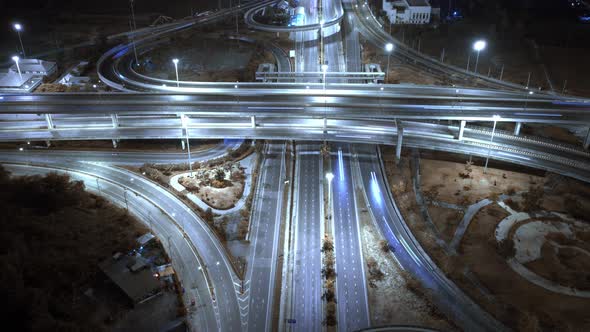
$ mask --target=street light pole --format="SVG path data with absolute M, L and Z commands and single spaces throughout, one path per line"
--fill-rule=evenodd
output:
M 477 51 L 476 60 L 474 72 L 477 73 L 478 62 L 480 51 Z
M 331 217 L 331 195 L 331 183 L 334 177 L 334 174 L 330 172 L 326 174 L 326 178 L 328 182 L 328 212 L 331 219 Z
M 174 63 L 176 76 L 177 86 L 178 88 L 179 86 L 179 80 L 178 69 L 178 65 L 179 59 L 177 58 L 175 58 L 171 61 Z
M 134 3 L 133 5 L 134 0 L 130 0 L 130 5 L 132 17 L 131 29 L 133 33 L 134 32 L 137 30 L 134 12 Z M 134 52 L 135 58 L 135 62 L 136 66 L 139 64 L 138 59 L 137 51 L 135 41 L 135 36 L 136 35 L 132 34 L 132 41 Z
M 23 78 L 22 75 L 19 64 L 19 57 L 17 56 L 13 56 L 12 59 L 15 63 L 17 68 L 17 70 L 21 80 L 21 82 Z
M 22 25 L 18 23 L 15 23 L 13 26 L 15 30 L 17 33 L 21 47 L 21 51 L 22 51 L 23 58 L 26 58 L 25 50 L 23 44 L 20 32 L 22 29 Z
M 320 20 L 320 31 L 319 29 L 320 35 L 320 64 L 322 67 L 322 69 L 325 64 L 324 55 L 323 36 L 323 31 L 324 19 Z
M 190 177 L 192 178 L 193 177 L 193 173 L 191 159 L 190 145 L 189 138 L 188 123 L 188 119 L 184 113 L 181 117 L 182 125 L 184 129 L 186 134 L 187 149 L 188 155 L 187 153 L 190 173 Z
M 477 73 L 477 69 L 480 51 L 484 50 L 486 47 L 486 42 L 482 40 L 478 40 L 473 44 L 473 48 L 477 53 L 475 67 L 474 72 Z
M 385 83 L 389 82 L 387 81 L 389 72 L 390 64 L 390 57 L 393 49 L 393 45 L 392 43 L 388 43 L 385 45 L 385 49 L 388 54 L 387 66 L 386 70 L 385 79 Z

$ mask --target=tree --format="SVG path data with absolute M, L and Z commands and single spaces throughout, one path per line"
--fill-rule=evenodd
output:
M 217 169 L 215 175 L 215 180 L 222 182 L 225 180 L 225 171 L 222 169 Z

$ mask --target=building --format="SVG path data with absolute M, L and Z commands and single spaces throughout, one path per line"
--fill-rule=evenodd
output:
M 146 259 L 137 254 L 133 256 L 117 254 L 104 260 L 99 266 L 103 273 L 111 279 L 125 294 L 133 304 L 141 303 L 152 297 L 161 291 L 161 286 L 159 281 L 148 266 Z
M 428 0 L 383 0 L 383 8 L 389 19 L 392 24 L 426 24 L 430 23 L 432 11 L 431 5 Z
M 57 72 L 57 66 L 55 62 L 46 61 L 37 59 L 19 59 L 19 65 L 21 73 L 25 74 L 32 74 L 42 76 L 51 76 Z M 9 68 L 9 72 L 13 72 L 17 73 L 19 71 L 15 63 Z

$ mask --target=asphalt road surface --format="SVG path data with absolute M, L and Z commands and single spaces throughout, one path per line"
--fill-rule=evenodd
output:
M 283 188 L 286 177 L 285 152 L 286 147 L 284 143 L 270 143 L 265 145 L 263 157 L 260 169 L 261 174 L 254 199 L 251 231 L 253 235 L 251 239 L 251 254 L 245 283 L 249 294 L 247 331 L 271 331 L 273 312 L 279 308 L 273 304 L 273 299 L 276 282 L 277 257 L 279 249 L 279 233 L 282 216 Z
M 321 254 L 323 223 L 323 184 L 322 159 L 319 152 L 320 144 L 302 144 L 297 146 L 296 169 L 296 185 L 294 215 L 295 230 L 294 235 L 294 264 L 292 292 L 292 312 L 290 318 L 296 321 L 291 326 L 293 331 L 322 331 L 323 311 L 323 304 L 321 298 L 322 278 L 321 271 L 322 267 Z
M 362 255 L 355 197 L 355 190 L 352 179 L 350 156 L 350 147 L 345 144 L 333 144 L 331 153 L 332 171 L 334 175 L 332 182 L 333 223 L 335 246 L 337 285 L 338 330 L 343 332 L 358 330 L 369 326 L 369 319 L 367 293 L 364 269 L 364 263 Z

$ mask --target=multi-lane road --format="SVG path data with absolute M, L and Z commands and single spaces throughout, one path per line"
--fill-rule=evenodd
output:
M 394 56 L 414 66 L 459 82 L 468 82 L 520 91 L 515 92 L 451 87 L 428 87 L 405 85 L 346 84 L 339 80 L 287 83 L 219 83 L 183 82 L 176 88 L 174 82 L 149 78 L 134 72 L 131 44 L 118 46 L 105 54 L 98 63 L 99 77 L 108 84 L 122 90 L 171 91 L 177 94 L 88 94 L 0 95 L 0 141 L 151 138 L 180 139 L 186 136 L 183 125 L 191 138 L 228 137 L 393 144 L 402 125 L 404 146 L 472 154 L 532 166 L 589 181 L 590 156 L 580 148 L 500 132 L 493 143 L 489 143 L 490 131 L 472 127 L 460 129 L 458 123 L 440 124 L 440 120 L 469 121 L 505 121 L 590 126 L 590 104 L 587 100 L 525 92 L 520 86 L 483 77 L 440 63 L 408 48 L 384 32 L 363 2 L 345 1 L 345 7 L 350 11 L 343 16 L 339 1 L 322 1 L 322 16 L 315 0 L 301 0 L 306 9 L 306 26 L 293 33 L 296 52 L 295 71 L 318 72 L 322 55 L 329 72 L 361 71 L 359 32 L 380 48 L 390 41 L 396 45 Z M 283 210 L 283 193 L 286 179 L 285 144 L 272 142 L 265 147 L 253 208 L 249 262 L 243 284 L 232 269 L 224 249 L 204 222 L 169 192 L 142 177 L 102 163 L 137 163 L 149 158 L 143 153 L 87 153 L 85 157 L 68 152 L 22 150 L 3 153 L 0 162 L 29 163 L 68 170 L 86 182 L 88 187 L 101 192 L 119 205 L 125 204 L 170 244 L 169 248 L 187 292 L 204 304 L 204 309 L 191 315 L 191 323 L 203 330 L 238 331 L 269 331 L 275 329 L 277 259 Z M 437 302 L 466 330 L 504 330 L 502 326 L 473 303 L 436 269 L 404 225 L 387 186 L 373 148 L 358 147 L 359 163 L 355 163 L 348 143 L 333 144 L 330 161 L 334 178 L 331 184 L 332 231 L 334 236 L 337 274 L 338 327 L 339 331 L 353 331 L 370 326 L 364 267 L 357 219 L 355 177 L 360 176 L 372 213 L 384 236 L 396 250 L 396 258 L 429 286 L 437 290 Z M 322 331 L 321 236 L 323 232 L 322 160 L 317 146 L 311 143 L 298 146 L 296 162 L 296 184 L 292 248 L 293 264 L 289 318 L 295 321 L 294 331 Z M 142 52 L 162 44 L 170 34 L 220 19 L 235 12 L 265 6 L 272 2 L 249 1 L 242 6 L 207 17 L 149 29 L 135 34 L 134 44 Z M 151 162 L 185 161 L 183 154 L 152 154 Z M 222 153 L 219 146 L 192 159 L 216 157 Z M 267 42 L 277 59 L 286 64 L 286 54 Z M 44 172 L 48 170 L 19 167 L 18 172 Z M 323 20 L 323 43 L 317 26 Z M 337 23 L 344 17 L 343 30 Z
M 332 171 L 334 175 L 331 185 L 332 195 L 332 222 L 334 237 L 334 244 L 336 263 L 336 271 L 337 279 L 336 286 L 338 331 L 354 331 L 368 327 L 370 324 L 364 263 L 360 240 L 360 234 L 356 201 L 356 189 L 353 183 L 350 147 L 345 144 L 336 144 L 332 145 L 331 159 Z
M 292 331 L 302 331 L 317 332 L 322 331 L 323 312 L 322 291 L 322 276 L 321 247 L 322 243 L 324 206 L 323 201 L 323 166 L 319 143 L 311 144 L 297 144 L 295 172 L 295 190 L 293 225 L 293 237 L 291 251 L 293 258 L 292 275 L 290 289 L 290 306 L 291 310 L 288 314 L 290 319 L 294 320 Z
M 283 195 L 286 176 L 286 166 L 285 153 L 286 147 L 284 143 L 269 143 L 264 147 L 263 156 L 260 168 L 260 176 L 256 191 L 251 219 L 252 224 L 251 228 L 252 236 L 249 261 L 245 283 L 247 295 L 247 321 L 246 326 L 248 331 L 273 331 L 273 313 L 278 310 L 278 305 L 274 301 L 274 295 L 275 289 L 278 285 L 276 278 L 277 272 L 277 259 L 279 248 L 279 234 L 283 212 Z

